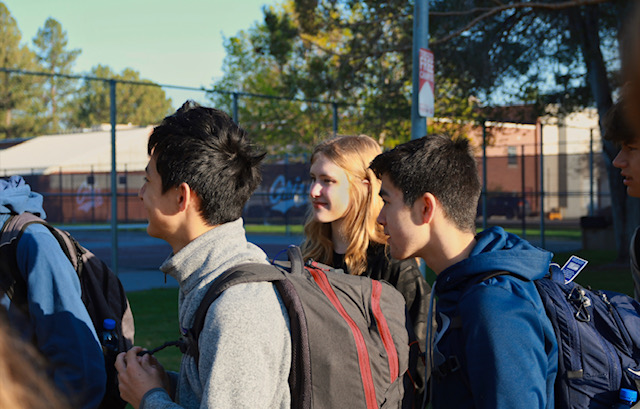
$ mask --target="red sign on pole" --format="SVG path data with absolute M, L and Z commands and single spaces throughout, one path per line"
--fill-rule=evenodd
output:
M 419 115 L 423 117 L 433 117 L 434 113 L 434 55 L 430 50 L 421 48 L 419 54 L 419 92 L 418 101 Z

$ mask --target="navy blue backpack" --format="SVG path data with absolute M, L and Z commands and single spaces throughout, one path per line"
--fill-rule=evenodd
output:
M 558 344 L 558 370 L 554 390 L 556 408 L 579 409 L 610 409 L 617 402 L 620 388 L 640 391 L 640 304 L 627 295 L 609 291 L 587 289 L 574 282 L 564 283 L 563 276 L 551 273 L 550 276 L 534 281 L 555 332 Z M 510 275 L 526 281 L 528 279 L 513 273 L 504 271 L 494 273 L 478 281 L 478 283 L 499 275 Z M 640 409 L 640 402 L 632 407 Z

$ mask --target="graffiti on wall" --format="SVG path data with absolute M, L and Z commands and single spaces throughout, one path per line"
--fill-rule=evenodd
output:
M 269 194 L 268 196 L 270 208 L 283 214 L 286 214 L 291 208 L 298 208 L 306 206 L 307 202 L 308 182 L 303 182 L 300 177 L 296 177 L 294 181 L 286 180 L 285 176 L 280 174 L 274 180 L 269 189 Z
M 76 192 L 75 200 L 79 210 L 87 213 L 93 208 L 97 208 L 103 205 L 103 198 L 101 192 L 99 188 L 94 188 L 94 186 L 84 181 L 78 188 Z

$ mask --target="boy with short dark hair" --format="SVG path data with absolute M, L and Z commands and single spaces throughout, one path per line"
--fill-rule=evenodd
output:
M 370 167 L 382 181 L 380 194 L 385 204 L 378 218 L 387 233 L 392 257 L 399 259 L 421 256 L 437 276 L 432 292 L 438 299 L 436 307 L 437 334 L 428 333 L 428 366 L 431 370 L 432 408 L 446 408 L 554 408 L 553 386 L 557 370 L 557 341 L 533 281 L 547 274 L 552 255 L 497 227 L 475 234 L 475 220 L 477 204 L 481 190 L 476 163 L 466 139 L 452 140 L 442 135 L 433 135 L 405 143 L 375 158 Z M 502 275 L 490 278 L 491 273 L 505 271 L 518 276 Z
M 610 109 L 605 118 L 605 133 L 604 138 L 616 144 L 620 149 L 613 161 L 613 166 L 620 169 L 623 179 L 623 183 L 626 187 L 627 194 L 631 197 L 640 198 L 640 137 L 630 125 L 626 115 L 625 109 L 628 109 L 627 103 L 627 99 L 621 99 Z M 636 300 L 640 302 L 640 240 L 639 227 L 635 231 L 632 236 L 630 243 L 630 264 L 632 276 L 634 283 L 634 295 Z
M 243 207 L 261 180 L 259 165 L 265 154 L 255 150 L 245 131 L 236 125 L 228 115 L 216 109 L 202 107 L 188 100 L 175 114 L 165 118 L 149 137 L 148 152 L 150 157 L 144 184 L 139 193 L 149 221 L 147 229 L 149 235 L 168 241 L 174 252 L 159 268 L 179 282 L 179 324 L 182 329 L 191 328 L 195 312 L 213 280 L 225 271 L 245 263 L 269 263 L 262 249 L 246 241 L 241 215 Z M 199 357 L 198 362 L 191 356 L 184 355 L 179 373 L 166 375 L 161 365 L 148 354 L 136 356 L 143 348 L 137 347 L 119 355 L 116 363 L 122 397 L 135 407 L 154 408 L 182 407 L 189 408 L 287 408 L 291 405 L 288 379 L 291 361 L 291 344 L 288 315 L 280 297 L 271 282 L 237 284 L 228 289 L 210 306 L 198 341 Z

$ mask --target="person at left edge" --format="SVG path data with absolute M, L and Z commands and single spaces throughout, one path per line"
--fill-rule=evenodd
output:
M 57 241 L 45 226 L 35 223 L 27 227 L 18 243 L 16 256 L 20 273 L 27 282 L 28 321 L 18 311 L 5 294 L 0 302 L 7 308 L 11 325 L 25 335 L 33 338 L 36 348 L 47 358 L 48 372 L 56 386 L 69 401 L 73 407 L 85 409 L 98 408 L 105 392 L 106 374 L 102 349 L 89 315 L 82 301 L 80 281 L 76 272 Z M 46 214 L 42 206 L 43 196 L 33 191 L 21 176 L 0 179 L 0 225 L 4 226 L 11 214 L 32 213 L 44 219 Z

